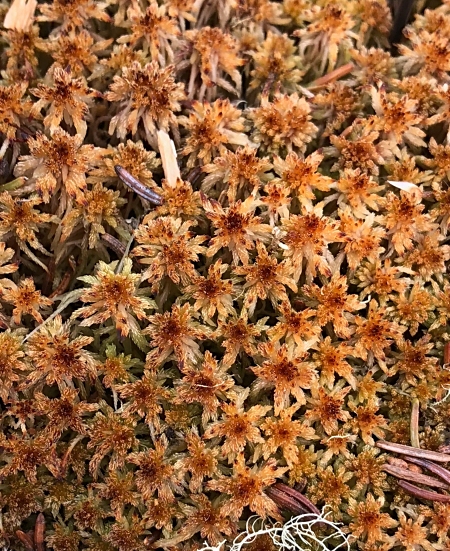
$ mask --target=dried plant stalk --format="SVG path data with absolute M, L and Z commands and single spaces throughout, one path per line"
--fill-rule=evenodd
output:
M 423 489 L 403 480 L 399 480 L 398 485 L 408 493 L 420 499 L 424 499 L 432 501 L 440 502 L 445 503 L 450 503 L 450 495 L 439 494 L 439 493 Z
M 35 551 L 33 542 L 31 538 L 21 530 L 16 530 L 16 535 L 17 537 L 21 542 L 24 546 L 27 551 Z
M 380 440 L 376 442 L 376 446 L 384 450 L 421 459 L 425 459 L 442 463 L 446 463 L 450 461 L 450 455 L 445 454 L 431 451 L 418 449 L 410 446 L 388 442 L 386 441 Z
M 278 483 L 266 490 L 266 492 L 277 505 L 290 511 L 295 514 L 304 514 L 310 512 L 314 514 L 320 514 L 320 512 L 316 506 L 301 493 L 284 484 Z
M 317 79 L 309 86 L 308 85 L 308 90 L 314 90 L 325 86 L 351 73 L 354 68 L 354 64 L 350 62 L 335 69 L 329 73 Z
M 415 458 L 409 458 L 408 461 L 426 469 L 440 477 L 443 480 L 450 484 L 450 471 L 449 471 L 441 466 L 427 460 Z
M 123 243 L 113 236 L 107 233 L 101 235 L 101 239 L 106 243 L 107 243 L 112 250 L 118 255 L 116 256 L 122 257 L 125 255 L 126 247 Z
M 147 187 L 138 180 L 120 165 L 115 165 L 114 169 L 121 180 L 125 184 L 142 198 L 154 204 L 159 205 L 163 205 L 163 198 L 157 193 Z
M 69 263 L 72 271 L 67 271 L 64 275 L 56 289 L 49 295 L 49 298 L 52 299 L 56 297 L 65 293 L 68 287 L 72 276 L 75 272 L 76 266 L 73 256 L 69 257 Z
M 36 520 L 35 530 L 34 537 L 35 551 L 45 551 L 44 539 L 45 529 L 45 518 L 43 514 L 39 513 Z
M 403 480 L 408 480 L 414 482 L 418 484 L 424 484 L 429 486 L 443 489 L 450 490 L 450 487 L 446 484 L 430 476 L 415 472 L 388 464 L 383 464 L 383 470 L 392 475 Z
M 446 365 L 450 363 L 450 343 L 446 343 L 444 347 L 444 353 L 443 355 L 444 365 Z

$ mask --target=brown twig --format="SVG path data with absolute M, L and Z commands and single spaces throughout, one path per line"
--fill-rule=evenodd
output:
M 411 495 L 420 499 L 423 499 L 445 503 L 450 503 L 450 495 L 446 495 L 424 489 L 416 486 L 410 483 L 403 480 L 399 480 L 398 485 L 404 490 Z
M 281 483 L 276 483 L 265 491 L 273 501 L 279 506 L 286 509 L 295 514 L 305 514 L 310 513 L 320 515 L 319 509 L 301 493 L 286 485 Z
M 101 235 L 101 239 L 106 243 L 107 243 L 112 250 L 116 253 L 119 258 L 123 257 L 125 253 L 126 247 L 123 243 L 113 236 L 107 233 L 105 233 Z
M 450 487 L 446 484 L 430 476 L 399 467 L 387 464 L 383 464 L 383 470 L 388 473 L 394 476 L 403 480 L 408 480 L 420 484 L 429 485 L 427 486 L 450 490 Z
M 413 398 L 412 403 L 411 415 L 410 426 L 410 434 L 411 446 L 416 448 L 420 448 L 419 433 L 419 408 L 420 406 L 418 398 Z
M 449 342 L 444 345 L 443 359 L 444 361 L 444 366 L 450 363 L 450 342 Z
M 446 463 L 450 461 L 450 455 L 432 451 L 420 449 L 410 446 L 380 440 L 376 442 L 376 446 L 384 450 L 421 459 L 424 459 L 441 463 Z
M 129 173 L 126 169 L 119 165 L 115 165 L 114 168 L 116 173 L 122 182 L 126 185 L 142 198 L 154 204 L 159 205 L 163 205 L 163 200 L 162 196 L 147 187 Z
M 352 72 L 354 68 L 354 64 L 350 62 L 344 65 L 317 79 L 310 84 L 307 88 L 309 90 L 317 89 L 322 87 L 343 77 Z
M 426 469 L 440 477 L 443 480 L 450 484 L 450 471 L 441 466 L 429 461 L 422 459 L 413 458 L 409 458 L 408 461 Z
M 66 273 L 55 290 L 49 295 L 50 300 L 51 299 L 62 294 L 66 291 L 76 267 L 74 259 L 72 255 L 69 259 L 69 263 L 72 270 L 72 272 L 68 271 Z
M 191 169 L 186 178 L 186 180 L 190 182 L 190 183 L 194 183 L 200 175 L 202 172 L 202 167 L 193 167 L 195 168 Z
M 320 515 L 320 510 L 307 498 L 303 494 L 292 488 L 284 484 L 280 483 L 277 483 L 273 486 L 286 493 L 295 499 L 299 501 L 307 508 L 313 513 Z
M 44 537 L 45 531 L 45 519 L 44 514 L 40 513 L 37 517 L 36 522 L 34 536 L 34 543 L 36 551 L 45 551 Z
M 311 512 L 305 508 L 301 505 L 295 500 L 291 498 L 284 493 L 280 491 L 275 488 L 271 487 L 266 490 L 267 495 L 274 501 L 281 510 L 286 510 L 296 515 L 303 515 Z
M 35 551 L 34 545 L 32 540 L 29 535 L 20 530 L 16 530 L 16 535 L 17 537 L 25 547 L 27 551 Z

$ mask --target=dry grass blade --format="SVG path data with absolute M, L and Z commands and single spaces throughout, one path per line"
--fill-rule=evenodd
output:
M 158 131 L 157 135 L 158 139 L 158 144 L 161 156 L 165 178 L 167 182 L 171 187 L 175 186 L 178 179 L 181 179 L 180 171 L 177 160 L 177 156 L 174 143 L 166 132 L 162 131 Z
M 4 18 L 3 27 L 7 29 L 12 29 L 20 31 L 27 31 L 32 26 L 34 18 L 34 13 L 38 3 L 37 0 L 14 0 Z

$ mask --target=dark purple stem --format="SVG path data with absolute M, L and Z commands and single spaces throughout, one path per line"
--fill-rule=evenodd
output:
M 426 469 L 440 477 L 441 479 L 450 484 L 450 471 L 449 471 L 443 467 L 432 462 L 427 460 L 409 457 L 408 460 L 410 462 Z
M 133 176 L 125 169 L 119 165 L 114 166 L 117 175 L 121 180 L 121 181 L 141 197 L 156 205 L 163 205 L 163 198 L 157 193 L 147 187 L 138 180 Z
M 427 459 L 433 461 L 439 462 L 446 463 L 450 461 L 450 455 L 445 454 L 422 449 L 400 444 L 380 440 L 376 442 L 376 446 L 384 450 L 413 457 L 416 457 L 420 459 Z
M 450 487 L 446 484 L 430 476 L 419 473 L 402 468 L 387 464 L 383 465 L 383 470 L 391 475 L 404 480 L 408 480 L 420 484 L 428 485 L 428 486 L 450 490 Z
M 271 487 L 286 494 L 293 499 L 297 501 L 305 508 L 309 511 L 315 514 L 319 515 L 321 514 L 318 508 L 308 499 L 304 495 L 290 487 L 284 484 L 280 483 L 276 483 Z
M 411 495 L 420 499 L 424 499 L 432 501 L 440 502 L 445 503 L 450 503 L 450 495 L 446 495 L 431 491 L 420 488 L 403 480 L 399 480 L 397 485 Z

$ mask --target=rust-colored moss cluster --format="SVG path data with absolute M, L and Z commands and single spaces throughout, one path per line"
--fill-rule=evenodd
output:
M 378 438 L 409 445 L 411 435 L 431 451 L 445 444 L 450 411 L 448 354 L 450 307 L 450 244 L 450 3 L 420 5 L 395 53 L 388 41 L 393 21 L 387 0 L 105 0 L 55 0 L 51 3 L 0 2 L 0 450 L 0 545 L 15 551 L 78 551 L 142 551 L 160 548 L 187 551 L 233 539 L 251 514 L 282 521 L 287 516 L 265 490 L 279 482 L 300 488 L 319 509 L 325 504 L 357 550 L 440 551 L 450 547 L 450 504 L 421 500 L 403 491 L 384 468 L 387 456 L 375 446 Z M 128 173 L 163 200 L 156 207 L 129 188 L 119 176 Z M 44 543 L 31 540 L 36 520 L 41 533 L 45 522 Z M 418 429 L 410 412 L 420 404 Z

